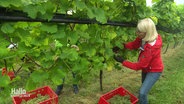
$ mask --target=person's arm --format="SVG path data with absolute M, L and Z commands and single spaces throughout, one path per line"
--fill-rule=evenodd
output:
M 124 44 L 124 48 L 131 49 L 129 50 L 138 49 L 141 45 L 141 39 L 137 37 L 134 41 L 130 42 Z
M 148 68 L 148 66 L 149 66 L 152 59 L 152 57 L 151 50 L 148 50 L 143 53 L 142 54 L 139 58 L 138 62 L 131 62 L 127 60 L 123 61 L 122 64 L 124 66 L 133 70 L 140 70 Z

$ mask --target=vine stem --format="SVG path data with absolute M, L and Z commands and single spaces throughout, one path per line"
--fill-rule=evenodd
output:
M 17 74 L 20 70 L 21 70 L 23 65 L 22 64 L 16 72 L 15 71 L 13 67 L 13 70 L 16 76 Z
M 72 72 L 72 70 L 70 66 L 63 60 L 64 64 L 68 67 L 68 70 Z
M 6 73 L 7 71 L 7 63 L 6 59 L 4 59 L 5 69 L 6 67 Z
M 25 55 L 26 57 L 30 59 L 33 63 L 39 67 L 43 68 L 43 66 L 42 66 L 36 62 L 30 57 L 27 55 Z
M 103 86 L 102 81 L 103 79 L 102 74 L 103 76 L 103 70 L 100 70 L 100 90 L 103 91 Z
M 165 55 L 168 49 L 170 44 L 168 43 L 164 52 L 163 51 L 163 55 L 164 53 Z

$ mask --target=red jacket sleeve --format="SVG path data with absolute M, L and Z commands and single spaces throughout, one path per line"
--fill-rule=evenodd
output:
M 124 47 L 131 50 L 136 49 L 138 49 L 141 45 L 141 39 L 137 37 L 134 41 L 126 43 L 125 45 L 124 43 Z
M 152 57 L 151 50 L 149 49 L 150 50 L 146 50 L 144 51 L 140 54 L 138 62 L 133 62 L 135 63 L 126 60 L 126 61 L 123 62 L 122 65 L 128 68 L 135 70 L 149 69 L 150 61 L 151 63 Z

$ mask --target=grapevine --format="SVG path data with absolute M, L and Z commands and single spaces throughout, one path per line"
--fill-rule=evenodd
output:
M 104 70 L 112 71 L 117 68 L 121 70 L 122 69 L 113 59 L 114 54 L 111 49 L 115 46 L 121 47 L 121 55 L 130 60 L 134 61 L 133 57 L 137 55 L 139 51 L 123 51 L 123 44 L 136 38 L 135 29 L 138 20 L 149 17 L 154 21 L 158 29 L 159 34 L 163 37 L 164 45 L 165 46 L 175 38 L 175 40 L 183 40 L 183 36 L 184 16 L 183 18 L 184 9 L 182 5 L 177 6 L 176 4 L 171 1 L 156 1 L 152 7 L 147 7 L 145 0 L 95 0 L 91 1 L 81 0 L 52 0 L 52 2 L 49 0 L 27 0 L 28 2 L 21 0 L 0 0 L 0 45 L 1 43 L 0 52 L 0 67 L 6 67 L 10 70 L 14 70 L 16 77 L 12 82 L 5 76 L 0 76 L 0 87 L 3 87 L 5 93 L 1 93 L 0 96 L 0 103 L 6 101 L 9 97 L 10 89 L 16 87 L 15 83 L 19 83 L 24 78 L 20 75 L 24 72 L 29 73 L 29 76 L 21 87 L 25 87 L 28 91 L 37 87 L 42 84 L 46 80 L 52 81 L 54 85 L 58 85 L 61 82 L 57 81 L 65 77 L 72 72 L 76 73 L 76 78 L 75 83 L 80 84 L 80 82 L 90 82 L 90 77 L 94 77 Z M 15 16 L 21 16 L 25 19 L 8 21 L 4 16 L 14 17 Z M 10 44 L 17 45 L 15 49 L 7 49 Z M 22 61 L 23 56 L 30 61 Z M 59 18 L 66 19 L 65 21 L 57 21 Z M 5 66 L 4 60 L 6 60 L 6 64 Z

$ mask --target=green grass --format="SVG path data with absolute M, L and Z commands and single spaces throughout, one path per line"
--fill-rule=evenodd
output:
M 182 47 L 174 51 L 175 50 L 170 50 L 171 52 L 163 56 L 164 58 L 164 66 L 165 64 L 164 72 L 162 76 L 155 86 L 153 88 L 149 97 L 150 99 L 150 104 L 184 104 L 184 68 L 184 54 L 183 49 L 184 51 L 184 46 L 182 46 Z

